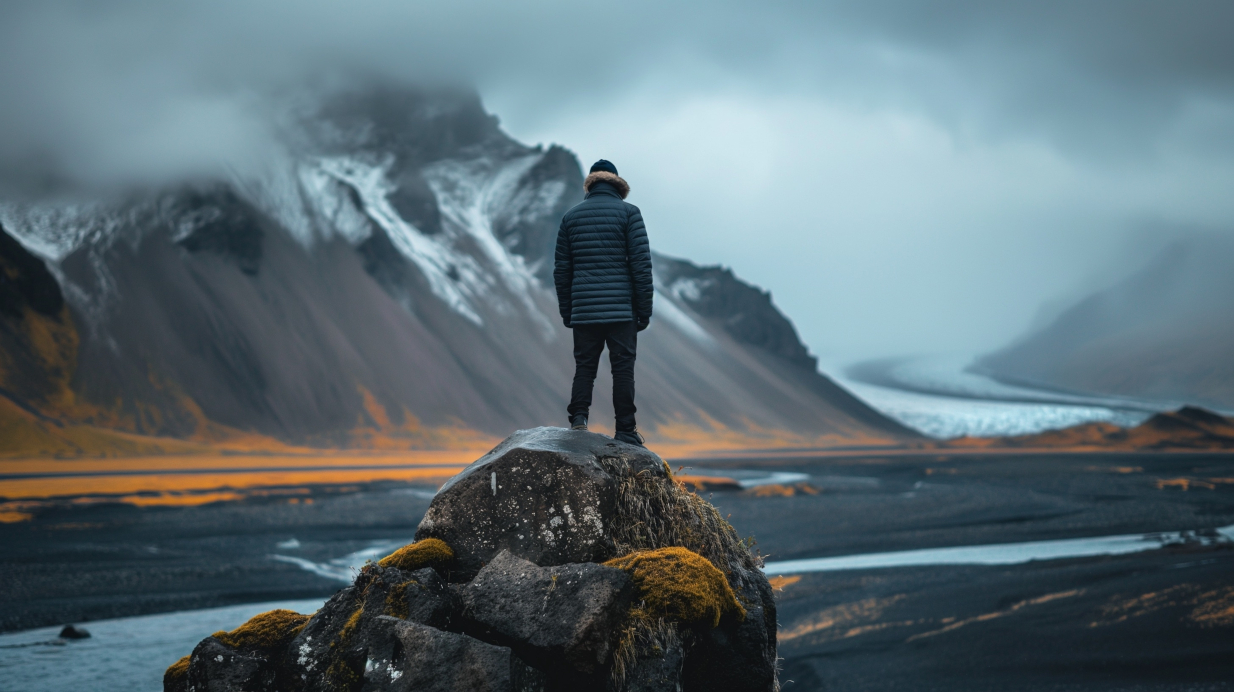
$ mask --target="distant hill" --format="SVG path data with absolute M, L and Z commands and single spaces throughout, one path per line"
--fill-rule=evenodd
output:
M 1234 419 L 1201 408 L 1188 406 L 1175 411 L 1155 414 L 1140 425 L 1130 428 L 1124 428 L 1105 422 L 1092 422 L 1063 429 L 1012 437 L 990 438 L 960 438 L 940 444 L 945 447 L 970 447 L 993 448 L 1006 447 L 1036 449 L 1048 448 L 1085 450 L 1126 451 L 1234 450 Z
M 1234 411 L 1234 269 L 1234 241 L 1210 238 L 1175 243 L 1139 272 L 1115 286 L 1088 297 L 1060 315 L 1055 321 L 1007 348 L 979 359 L 976 369 L 1007 381 L 1087 393 L 1131 396 L 1168 402 L 1190 403 Z
M 45 454 L 114 452 L 134 442 L 99 434 L 110 431 L 205 442 L 256 434 L 287 443 L 332 446 L 438 447 L 544 424 L 563 424 L 572 366 L 570 335 L 558 318 L 550 279 L 552 248 L 561 214 L 582 198 L 582 171 L 574 155 L 562 147 L 531 148 L 510 139 L 472 93 L 380 89 L 324 100 L 290 125 L 265 174 L 174 185 L 103 201 L 0 202 L 0 326 L 0 425 Z M 639 336 L 638 397 L 640 426 L 660 440 L 742 436 L 816 443 L 914 439 L 918 435 L 876 412 L 821 375 L 791 323 L 762 291 L 722 269 L 656 255 L 656 314 L 651 328 Z M 593 420 L 611 420 L 607 376 L 601 377 Z M 648 219 L 652 244 L 672 230 Z

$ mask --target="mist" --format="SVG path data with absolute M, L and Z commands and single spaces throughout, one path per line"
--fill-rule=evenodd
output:
M 398 3 L 164 3 L 8 2 L 0 13 L 0 181 L 7 195 L 159 184 L 186 177 L 220 175 L 259 166 L 277 139 L 278 122 L 299 95 L 365 80 L 474 86 L 511 135 L 529 143 L 559 143 L 575 151 L 585 165 L 602 156 L 615 162 L 644 213 L 654 249 L 731 268 L 769 291 L 825 365 L 926 351 L 980 355 L 1014 340 L 1041 315 L 1124 278 L 1177 238 L 1197 231 L 1229 236 L 1234 222 L 1234 49 L 1227 36 L 1234 10 L 1228 3 L 913 3 L 787 4 L 757 7 L 736 3 Z

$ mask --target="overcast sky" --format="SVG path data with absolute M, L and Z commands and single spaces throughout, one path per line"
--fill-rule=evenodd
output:
M 370 1 L 8 2 L 0 9 L 0 172 L 6 180 L 65 174 L 84 180 L 161 180 L 259 156 L 266 136 L 266 96 L 337 74 L 372 73 L 409 82 L 458 81 L 473 84 L 510 134 L 528 143 L 563 143 L 588 164 L 600 156 L 613 160 L 634 189 L 629 199 L 642 207 L 655 249 L 698 261 L 728 265 L 770 291 L 827 363 L 923 352 L 977 354 L 1003 345 L 1050 312 L 1138 267 L 1154 251 L 1181 234 L 1234 232 L 1234 2 L 942 2 L 762 3 Z

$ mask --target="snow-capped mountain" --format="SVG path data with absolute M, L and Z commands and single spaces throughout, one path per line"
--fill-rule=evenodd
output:
M 215 424 L 294 441 L 354 444 L 356 430 L 418 431 L 461 428 L 494 435 L 537 424 L 563 424 L 572 368 L 570 334 L 558 320 L 551 282 L 551 252 L 561 214 L 582 198 L 582 173 L 575 156 L 561 147 L 528 148 L 505 135 L 473 94 L 386 89 L 334 98 L 300 114 L 265 172 L 141 193 L 111 201 L 0 204 L 0 224 L 28 255 L 43 260 L 67 306 L 60 313 L 35 313 L 14 292 L 0 344 L 11 365 L 20 354 L 46 371 L 34 378 L 5 369 L 5 396 L 40 415 L 146 433 L 190 437 Z M 743 283 L 730 272 L 656 255 L 656 319 L 642 335 L 637 373 L 641 428 L 662 437 L 711 430 L 787 432 L 807 438 L 884 439 L 911 435 L 817 373 L 814 361 L 767 293 Z M 607 379 L 600 377 L 593 421 L 611 420 Z M 58 334 L 55 349 L 40 334 Z

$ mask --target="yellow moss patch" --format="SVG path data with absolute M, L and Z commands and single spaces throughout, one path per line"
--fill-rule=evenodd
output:
M 354 632 L 357 628 L 364 611 L 363 607 L 360 607 L 350 616 L 348 620 L 340 630 L 335 642 L 340 645 L 345 646 Z
M 407 619 L 409 612 L 409 604 L 407 596 L 407 587 L 414 584 L 419 586 L 419 582 L 414 580 L 410 580 L 399 584 L 390 591 L 387 597 L 385 607 L 385 614 L 394 617 L 401 619 Z M 423 585 L 419 588 L 424 589 Z
M 820 491 L 816 488 L 806 483 L 798 483 L 796 484 L 770 484 L 758 486 L 746 491 L 746 494 L 758 497 L 791 497 L 799 494 L 812 495 L 817 495 Z
M 745 610 L 738 602 L 723 573 L 701 555 L 680 547 L 669 547 L 653 550 L 640 551 L 605 562 L 605 565 L 622 569 L 630 573 L 639 589 L 645 608 L 655 615 L 671 617 L 684 622 L 708 622 L 715 628 L 725 613 L 736 612 L 741 618 L 745 618 Z
M 184 656 L 172 665 L 165 671 L 164 680 L 164 687 L 168 688 L 176 684 L 187 675 L 190 662 L 192 656 Z
M 445 542 L 434 538 L 428 538 L 405 546 L 379 561 L 379 565 L 383 567 L 393 567 L 406 571 L 414 571 L 424 567 L 449 563 L 454 559 L 454 552 Z
M 301 631 L 311 617 L 290 611 L 279 609 L 259 614 L 231 632 L 216 631 L 213 636 L 226 645 L 233 648 L 250 648 L 266 651 L 272 651 L 287 643 Z

